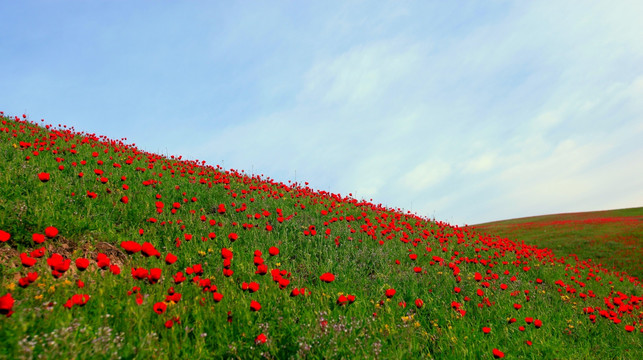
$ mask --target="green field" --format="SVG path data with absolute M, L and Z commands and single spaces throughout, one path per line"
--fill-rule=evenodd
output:
M 521 241 L 543 248 L 549 248 L 559 255 L 569 255 L 574 254 L 583 259 L 590 259 L 612 269 L 624 271 L 643 280 L 643 208 L 630 208 L 614 210 L 547 215 L 492 222 L 473 226 L 477 231 L 486 232 Z
M 304 183 L 282 182 L 175 156 L 164 157 L 100 135 L 30 122 L 27 118 L 3 117 L 0 126 L 0 359 L 103 359 L 320 358 L 414 359 L 419 358 L 474 359 L 513 358 L 538 359 L 643 359 L 643 283 L 620 270 L 634 271 L 622 257 L 610 256 L 626 265 L 615 270 L 583 258 L 575 245 L 576 256 L 543 243 L 539 247 L 511 235 L 500 236 L 485 229 L 464 228 L 400 212 L 348 196 L 313 190 Z M 588 242 L 584 254 L 596 260 L 603 251 L 599 241 Z

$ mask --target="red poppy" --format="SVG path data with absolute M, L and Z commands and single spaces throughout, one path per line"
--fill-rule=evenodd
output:
M 46 239 L 44 235 L 36 233 L 32 235 L 32 237 L 33 241 L 38 244 L 43 243 Z
M 635 327 L 631 325 L 626 325 L 625 328 L 626 331 L 629 332 L 633 332 L 635 329 Z
M 12 309 L 14 305 L 14 300 L 11 294 L 12 293 L 8 293 L 3 296 L 0 297 L 0 314 L 5 315 L 9 318 L 14 312 Z
M 173 327 L 174 323 L 172 320 L 167 320 L 164 325 L 165 327 L 169 329 Z
M 234 242 L 235 241 L 238 239 L 238 234 L 234 233 L 230 233 L 228 237 L 230 241 Z
M 232 259 L 233 255 L 232 251 L 226 248 L 222 248 L 221 251 L 222 258 L 227 259 Z
M 38 174 L 38 177 L 41 182 L 46 182 L 50 180 L 50 175 L 49 173 L 45 173 L 43 172 Z
M 262 333 L 256 337 L 255 342 L 257 344 L 262 344 L 266 342 L 267 341 L 267 337 Z
M 424 304 L 423 300 L 421 299 L 416 299 L 415 302 L 416 307 L 418 308 L 422 308 Z
M 385 292 L 385 296 L 388 298 L 392 298 L 395 295 L 396 291 L 395 289 L 387 289 Z
M 8 232 L 1 230 L 0 231 L 0 242 L 4 242 L 8 241 L 11 237 L 11 236 Z
M 78 269 L 78 270 L 83 271 L 88 267 L 90 263 L 88 259 L 84 258 L 78 258 L 77 260 L 76 258 L 75 264 Z
M 344 295 L 340 295 L 336 301 L 339 306 L 344 305 L 348 303 L 348 300 L 346 296 Z
M 495 348 L 492 351 L 494 358 L 502 358 L 506 355 L 504 353 L 499 350 Z
M 491 328 L 489 327 L 483 327 L 482 329 L 483 333 L 488 334 L 491 332 Z
M 269 253 L 271 256 L 275 256 L 279 254 L 279 250 L 278 248 L 273 246 L 269 248 Z
M 178 258 L 176 257 L 178 256 L 171 254 L 173 253 L 168 253 L 165 258 L 165 260 L 166 264 L 170 265 L 176 262 Z
M 542 321 L 538 319 L 537 318 L 534 322 L 534 326 L 537 328 L 540 328 L 542 325 Z
M 149 270 L 148 281 L 153 284 L 156 283 L 157 283 L 161 276 L 162 272 L 163 271 L 159 268 L 152 268 Z
M 153 256 L 157 256 L 155 257 L 160 258 L 161 254 L 160 253 L 152 244 L 148 242 L 144 242 L 141 247 L 141 252 L 142 252 L 144 256 L 148 257 Z
M 522 305 L 517 303 L 516 303 L 512 306 L 517 310 L 521 309 Z
M 250 307 L 251 310 L 254 311 L 258 311 L 262 308 L 261 307 L 260 303 L 254 300 L 251 300 Z
M 39 258 L 45 255 L 45 250 L 47 250 L 43 247 L 41 247 L 41 248 L 33 250 L 30 254 L 30 256 L 35 258 Z
M 30 267 L 36 264 L 37 260 L 37 259 L 29 257 L 26 253 L 21 253 L 20 256 L 21 261 L 23 266 L 28 267 Z
M 167 305 L 163 302 L 158 302 L 154 304 L 153 309 L 157 314 L 162 314 L 166 311 L 167 307 Z
M 331 273 L 325 273 L 320 276 L 320 280 L 327 283 L 333 282 L 335 279 L 335 275 Z
M 57 236 L 59 232 L 59 231 L 56 227 L 50 226 L 45 229 L 45 236 L 49 238 L 53 238 Z
M 120 245 L 128 254 L 132 254 L 141 251 L 141 245 L 136 242 L 132 241 L 122 241 Z
M 221 293 L 215 292 L 214 291 L 213 296 L 214 301 L 218 303 L 219 302 L 222 300 L 223 296 Z
M 97 262 L 97 266 L 102 269 L 104 269 L 108 267 L 111 263 L 111 261 L 107 255 L 103 253 L 98 253 L 97 256 L 96 260 Z
M 252 293 L 253 293 L 259 290 L 259 284 L 255 282 L 252 282 L 248 284 L 248 290 Z

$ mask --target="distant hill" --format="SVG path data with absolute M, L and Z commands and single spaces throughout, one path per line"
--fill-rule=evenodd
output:
M 639 278 L 643 278 L 643 207 L 600 211 L 554 214 L 520 218 L 491 222 L 470 226 L 477 231 L 484 232 L 535 245 L 542 248 L 551 248 L 557 255 L 570 254 L 575 254 L 579 257 L 592 259 L 596 262 L 623 270 Z

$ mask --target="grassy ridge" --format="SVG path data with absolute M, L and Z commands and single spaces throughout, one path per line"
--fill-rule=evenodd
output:
M 477 231 L 488 232 L 512 239 L 519 239 L 542 248 L 550 248 L 560 255 L 575 254 L 580 258 L 591 259 L 613 269 L 619 269 L 643 280 L 643 208 L 629 208 L 614 210 L 559 214 L 530 217 L 486 223 L 472 226 Z
M 0 129 L 0 315 L 0 358 L 168 358 L 459 358 L 634 358 L 643 357 L 643 286 L 639 280 L 574 257 L 558 257 L 554 252 L 523 243 L 403 213 L 347 196 L 312 190 L 306 184 L 282 183 L 230 169 L 149 153 L 122 142 L 61 127 L 40 126 L 20 118 L 2 118 Z

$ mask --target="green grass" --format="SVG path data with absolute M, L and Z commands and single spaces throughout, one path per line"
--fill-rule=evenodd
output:
M 542 248 L 550 248 L 560 255 L 576 254 L 579 258 L 590 259 L 608 268 L 622 270 L 643 280 L 643 208 L 631 208 L 625 209 L 548 215 L 506 220 L 471 226 L 478 231 L 491 233 L 512 239 L 524 241 Z
M 126 359 L 295 358 L 453 358 L 492 359 L 497 348 L 508 358 L 615 358 L 643 358 L 641 311 L 643 288 L 641 282 L 592 263 L 507 239 L 398 212 L 345 196 L 316 191 L 302 184 L 282 183 L 197 162 L 159 156 L 110 139 L 63 128 L 44 128 L 23 119 L 3 118 L 0 132 L 0 230 L 11 237 L 0 244 L 0 311 L 10 316 L 0 316 L 0 359 L 58 358 Z M 121 245 L 123 241 L 148 242 L 160 253 L 160 257 L 126 253 Z M 47 261 L 55 252 L 72 261 L 68 270 L 56 277 Z M 22 266 L 19 254 L 43 247 L 47 253 L 31 267 Z M 132 268 L 161 269 L 159 280 L 133 278 Z M 33 237 L 53 225 L 60 233 L 36 245 Z M 90 295 L 85 305 L 64 306 L 74 295 Z M 228 274 L 224 273 L 223 247 L 233 251 Z M 106 254 L 112 265 L 100 270 L 96 260 L 99 253 Z M 91 260 L 88 269 L 81 272 L 74 263 L 79 257 Z M 21 288 L 19 281 L 37 271 L 37 280 Z M 338 304 L 340 295 L 355 295 L 354 303 Z M 257 292 L 243 291 L 243 283 L 258 282 Z M 319 277 L 328 271 L 336 276 L 334 282 L 324 283 Z M 540 329 L 526 321 L 526 317 L 543 321 Z M 153 306 L 163 303 L 168 309 L 157 315 Z M 261 303 L 260 311 L 250 311 L 251 300 Z M 269 273 L 255 274 L 262 260 Z M 165 263 L 168 252 L 177 256 L 176 263 Z M 198 263 L 204 274 L 187 274 Z M 174 278 L 179 271 L 188 279 L 176 284 Z M 50 181 L 39 181 L 39 173 L 50 173 Z M 166 298 L 173 293 L 182 294 L 179 301 Z M 279 248 L 279 255 L 268 255 L 271 247 Z M 385 295 L 388 288 L 397 290 L 390 299 Z M 303 295 L 291 296 L 295 288 L 304 290 Z M 231 233 L 239 234 L 236 242 L 228 238 Z M 217 303 L 213 293 L 224 295 Z M 227 211 L 217 211 L 222 203 Z

